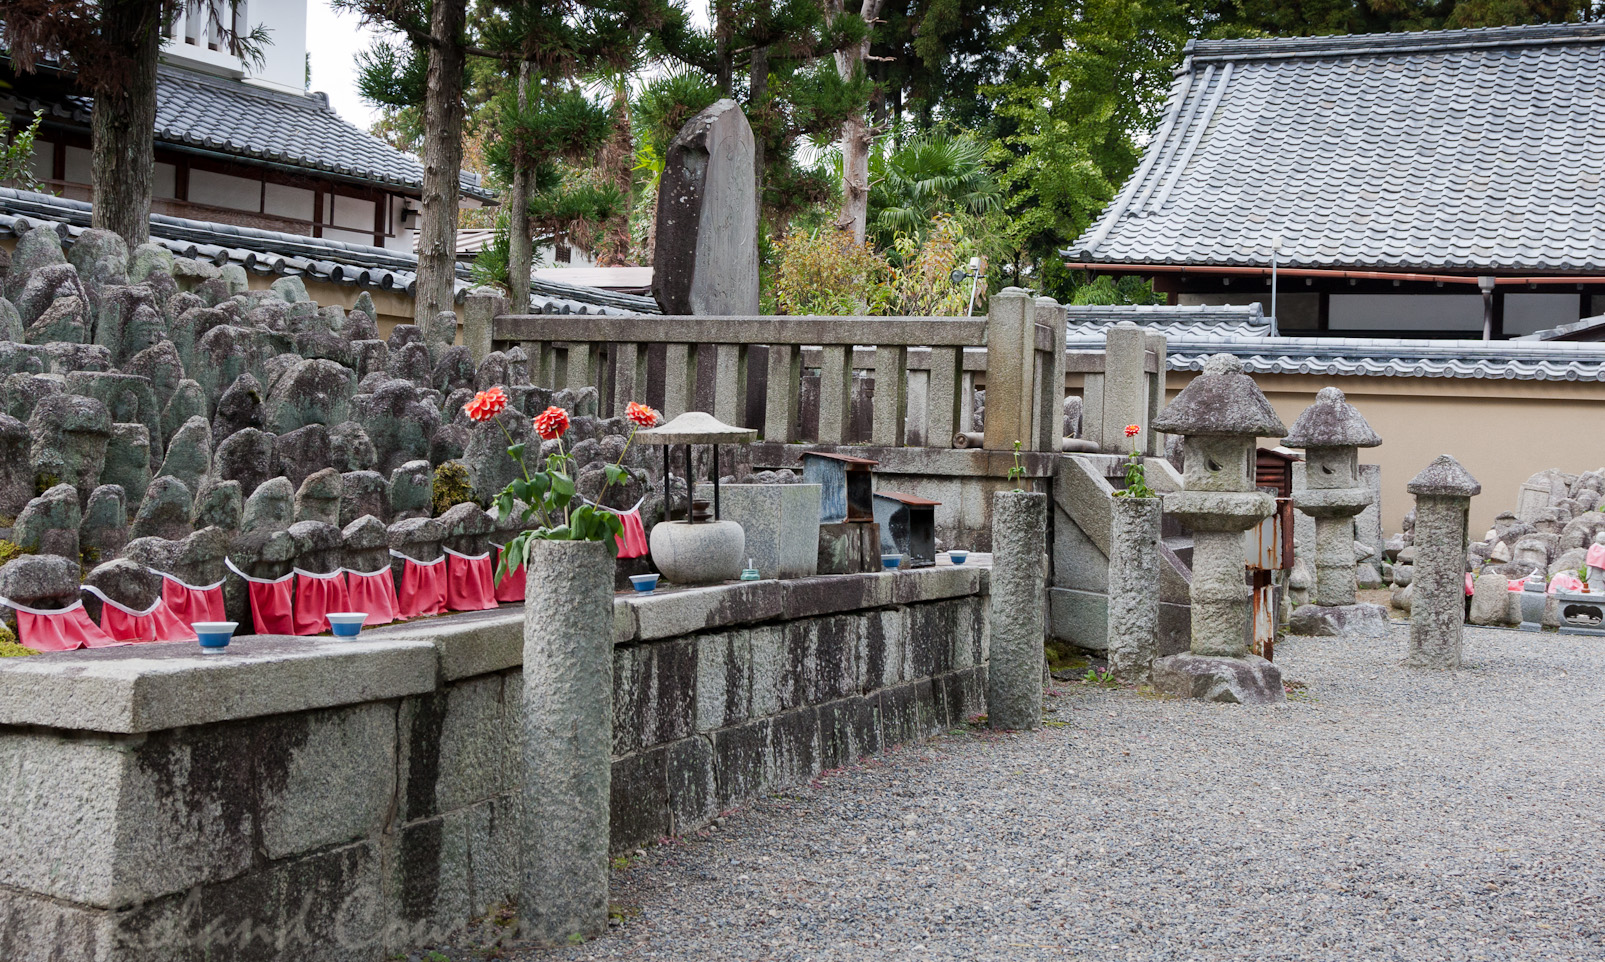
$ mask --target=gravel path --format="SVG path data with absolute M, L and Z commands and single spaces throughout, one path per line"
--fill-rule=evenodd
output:
M 1277 652 L 1285 676 L 1305 684 L 1284 709 L 1197 704 L 1066 683 L 1050 701 L 1051 727 L 1023 736 L 964 731 L 894 753 L 739 812 L 695 838 L 654 848 L 614 873 L 614 899 L 625 917 L 606 937 L 580 947 L 510 955 L 517 959 L 832 960 L 899 959 L 1294 960 L 1605 959 L 1605 640 L 1468 628 L 1468 670 L 1431 674 L 1399 668 L 1406 628 L 1384 641 L 1289 639 Z

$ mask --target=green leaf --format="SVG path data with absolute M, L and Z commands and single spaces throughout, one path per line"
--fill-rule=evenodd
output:
M 618 464 L 607 464 L 604 469 L 607 482 L 610 484 L 623 484 L 629 479 L 629 471 Z
M 506 449 L 511 458 L 522 464 L 526 448 L 526 443 L 521 442 L 512 445 Z
M 575 483 L 568 475 L 554 470 L 551 474 L 552 493 L 565 499 L 572 498 L 575 492 Z

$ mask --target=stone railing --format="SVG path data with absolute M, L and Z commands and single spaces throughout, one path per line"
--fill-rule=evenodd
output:
M 841 444 L 857 440 L 884 447 L 953 447 L 960 435 L 972 432 L 972 400 L 976 386 L 987 388 L 983 448 L 1009 451 L 1017 439 L 1025 451 L 1059 451 L 1061 443 L 1066 330 L 1063 311 L 1055 301 L 1010 288 L 994 296 L 987 317 L 788 317 L 587 316 L 582 320 L 554 315 L 506 315 L 500 296 L 475 292 L 465 308 L 465 341 L 476 357 L 520 345 L 529 357 L 533 383 L 548 388 L 596 387 L 606 413 L 644 397 L 660 403 L 666 418 L 694 409 L 708 410 L 724 422 L 760 429 L 766 442 Z M 850 430 L 857 373 L 873 377 L 872 426 L 868 438 L 853 438 Z M 817 428 L 807 438 L 801 413 L 805 372 L 819 376 Z

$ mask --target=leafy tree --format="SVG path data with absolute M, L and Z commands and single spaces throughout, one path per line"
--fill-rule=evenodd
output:
M 43 109 L 35 111 L 32 121 L 25 127 L 17 130 L 14 125 L 0 153 L 0 183 L 12 184 L 26 190 L 38 190 L 39 184 L 33 174 L 32 162 L 33 144 L 43 117 Z
M 1001 191 L 986 161 L 986 147 L 974 136 L 936 130 L 913 134 L 901 144 L 875 153 L 871 159 L 870 219 L 872 235 L 879 246 L 890 247 L 900 232 L 922 240 L 941 215 L 959 212 L 980 215 L 999 208 Z
M 33 74 L 42 62 L 73 74 L 76 85 L 93 96 L 91 124 L 91 185 L 93 193 L 92 226 L 117 232 L 132 247 L 148 240 L 153 178 L 157 64 L 161 43 L 169 27 L 186 6 L 184 0 L 9 0 L 0 23 L 0 38 L 16 71 Z M 210 28 L 230 53 L 260 65 L 262 45 L 269 41 L 264 28 L 241 32 L 235 15 L 242 0 L 207 6 Z

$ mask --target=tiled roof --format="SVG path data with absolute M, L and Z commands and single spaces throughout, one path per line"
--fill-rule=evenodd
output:
M 1167 369 L 1201 371 L 1208 356 L 1227 352 L 1241 358 L 1249 374 L 1291 374 L 1575 381 L 1605 379 L 1605 344 L 1558 342 L 1438 340 L 1403 340 L 1376 338 L 1285 337 L 1249 342 L 1237 339 L 1181 338 L 1167 342 Z
M 411 253 L 227 224 L 204 222 L 158 214 L 151 215 L 151 239 L 179 256 L 195 258 L 221 265 L 233 262 L 259 273 L 302 276 L 339 283 L 413 293 L 416 287 L 417 257 Z M 40 223 L 59 224 L 67 243 L 90 226 L 90 203 L 0 187 L 0 235 L 17 235 Z M 568 286 L 556 296 L 532 295 L 532 308 L 543 314 L 606 314 L 657 313 L 651 298 L 636 298 L 624 307 L 626 294 Z M 457 265 L 456 294 L 460 298 L 471 285 L 468 266 Z
M 1102 341 L 1104 328 L 1122 321 L 1130 321 L 1171 337 L 1261 338 L 1269 335 L 1269 321 L 1258 302 L 1242 306 L 1089 305 L 1067 307 L 1069 340 L 1074 341 L 1090 337 Z
M 1268 40 L 1200 41 L 1189 44 L 1162 121 L 1137 170 L 1105 213 L 1065 254 L 1072 261 L 1265 267 L 1276 239 L 1281 238 L 1280 266 L 1291 268 L 1435 269 L 1485 273 L 1535 272 L 1594 273 L 1605 268 L 1605 25 L 1597 23 Z
M 164 65 L 159 68 L 155 136 L 156 144 L 206 150 L 417 191 L 421 189 L 424 169 L 417 158 L 396 149 L 339 117 L 322 94 L 285 93 Z M 91 97 L 72 96 L 59 103 L 28 103 L 87 126 L 90 118 Z M 459 182 L 464 194 L 482 200 L 494 200 L 495 194 L 483 187 L 479 174 L 462 171 Z

